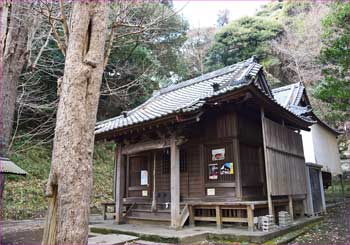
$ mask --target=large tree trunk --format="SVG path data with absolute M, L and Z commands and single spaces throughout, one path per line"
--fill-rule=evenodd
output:
M 92 187 L 92 161 L 94 138 L 94 131 L 100 87 L 102 78 L 105 40 L 105 35 L 107 27 L 107 4 L 102 3 L 77 1 L 73 6 L 70 33 L 66 57 L 64 74 L 57 115 L 51 170 L 47 187 L 47 194 L 50 198 L 49 205 L 49 211 L 42 244 L 86 244 L 88 237 L 88 229 L 90 198 Z
M 30 4 L 24 3 L 8 1 L 6 3 L 2 1 L 1 4 L 1 58 L 0 62 L 2 70 L 1 71 L 1 116 L 1 133 L 0 150 L 2 155 L 6 155 L 11 138 L 17 93 L 17 84 L 24 65 L 27 59 L 27 45 L 29 34 L 29 25 L 31 17 L 30 8 Z

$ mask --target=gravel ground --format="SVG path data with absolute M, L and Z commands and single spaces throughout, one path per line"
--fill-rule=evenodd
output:
M 35 219 L 31 220 L 16 220 L 0 221 L 0 245 L 7 244 L 40 244 L 41 242 L 43 231 L 44 219 Z M 96 222 L 102 220 L 102 216 L 98 215 L 90 215 L 90 223 Z
M 350 200 L 347 203 L 328 209 L 328 213 L 325 218 L 323 222 L 313 227 L 307 232 L 293 240 L 290 244 L 350 244 Z

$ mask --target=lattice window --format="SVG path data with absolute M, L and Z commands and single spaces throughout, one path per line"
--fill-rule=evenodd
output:
M 162 163 L 162 174 L 170 174 L 170 149 L 165 149 L 163 150 Z M 187 172 L 187 152 L 184 150 L 180 150 L 180 172 Z

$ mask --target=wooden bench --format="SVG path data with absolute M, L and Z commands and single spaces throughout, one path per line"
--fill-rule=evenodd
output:
M 102 207 L 103 205 L 103 211 L 102 209 L 103 215 L 103 219 L 106 220 L 107 218 L 107 214 L 111 214 L 115 215 L 115 202 L 108 202 L 104 203 L 101 203 Z M 113 207 L 111 212 L 109 212 L 108 207 Z

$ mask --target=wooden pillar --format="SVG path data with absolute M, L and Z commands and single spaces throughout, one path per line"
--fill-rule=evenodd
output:
M 288 195 L 289 205 L 289 213 L 292 221 L 294 220 L 294 216 L 293 205 L 293 199 L 292 195 Z
M 307 208 L 307 215 L 309 215 L 314 216 L 314 212 L 312 194 L 311 184 L 310 175 L 310 168 L 307 164 L 306 166 L 306 171 L 307 179 L 306 177 L 307 187 L 307 194 L 306 205 L 305 205 Z
M 153 186 L 152 184 L 153 188 L 152 199 L 152 204 L 151 209 L 153 212 L 156 211 L 157 207 L 156 202 L 156 152 L 154 152 L 153 155 Z
M 126 191 L 125 195 L 128 199 L 129 195 L 129 189 L 130 183 L 129 185 L 130 175 L 130 157 L 128 154 L 126 157 L 126 180 L 125 182 L 126 186 L 125 191 Z
M 240 156 L 240 151 L 239 142 L 238 138 L 234 138 L 236 139 L 233 139 L 233 154 L 235 173 L 236 192 L 236 196 L 238 199 L 242 199 L 242 190 L 241 175 Z
M 260 176 L 260 180 L 263 186 L 262 193 L 263 191 L 263 195 L 267 195 L 267 193 L 265 177 L 266 176 L 264 168 L 264 157 L 263 148 L 261 147 L 259 147 L 259 154 L 258 152 L 259 156 L 258 155 L 259 163 L 259 168 Z
M 239 129 L 238 116 L 236 111 L 234 119 L 234 138 L 232 143 L 233 145 L 233 155 L 235 174 L 236 194 L 236 198 L 241 199 L 242 199 L 242 190 L 241 175 L 240 156 L 240 152 L 239 133 Z
M 189 226 L 191 227 L 195 226 L 195 223 L 194 214 L 195 216 L 194 211 L 194 207 L 191 205 L 188 206 L 189 212 Z
M 254 229 L 254 205 L 247 205 L 247 213 L 248 229 L 249 231 L 253 231 Z
M 114 203 L 116 200 L 116 184 L 117 168 L 117 149 L 115 149 L 114 161 L 114 165 L 113 180 L 113 194 L 112 192 Z
M 261 121 L 262 129 L 263 141 L 264 157 L 265 167 L 266 179 L 267 195 L 268 201 L 269 215 L 273 215 L 274 216 L 273 204 L 272 202 L 271 191 L 271 187 L 269 173 L 267 166 L 268 157 L 267 156 L 266 141 L 265 122 L 265 114 L 264 109 L 265 108 L 261 107 Z
M 205 161 L 205 149 L 203 144 L 200 144 L 199 147 L 199 164 L 200 170 L 199 168 L 201 179 L 201 185 L 202 189 L 201 191 L 202 197 L 205 197 L 206 195 L 206 187 L 205 189 L 206 177 L 207 179 L 205 172 L 208 167 L 206 162 Z
M 222 220 L 221 209 L 219 205 L 217 205 L 216 208 L 216 221 L 217 229 L 221 229 L 222 227 Z
M 180 174 L 179 153 L 179 149 L 177 145 L 176 144 L 176 139 L 174 135 L 170 137 L 170 141 L 171 161 L 171 174 L 170 178 L 171 190 L 171 227 L 177 230 L 180 226 L 179 222 L 180 214 Z
M 326 213 L 326 204 L 324 190 L 323 183 L 322 172 L 320 169 L 319 174 L 320 187 L 321 193 L 322 205 L 323 209 L 323 213 Z
M 124 179 L 124 174 L 123 169 L 124 171 L 122 160 L 122 145 L 117 143 L 116 148 L 116 170 L 115 197 L 115 223 L 119 224 L 123 222 L 123 187 L 124 187 L 123 183 Z
M 268 196 L 268 201 L 269 215 L 273 215 L 274 217 L 274 209 L 271 195 L 269 194 L 268 194 L 267 198 Z M 275 221 L 275 216 L 274 219 Z

